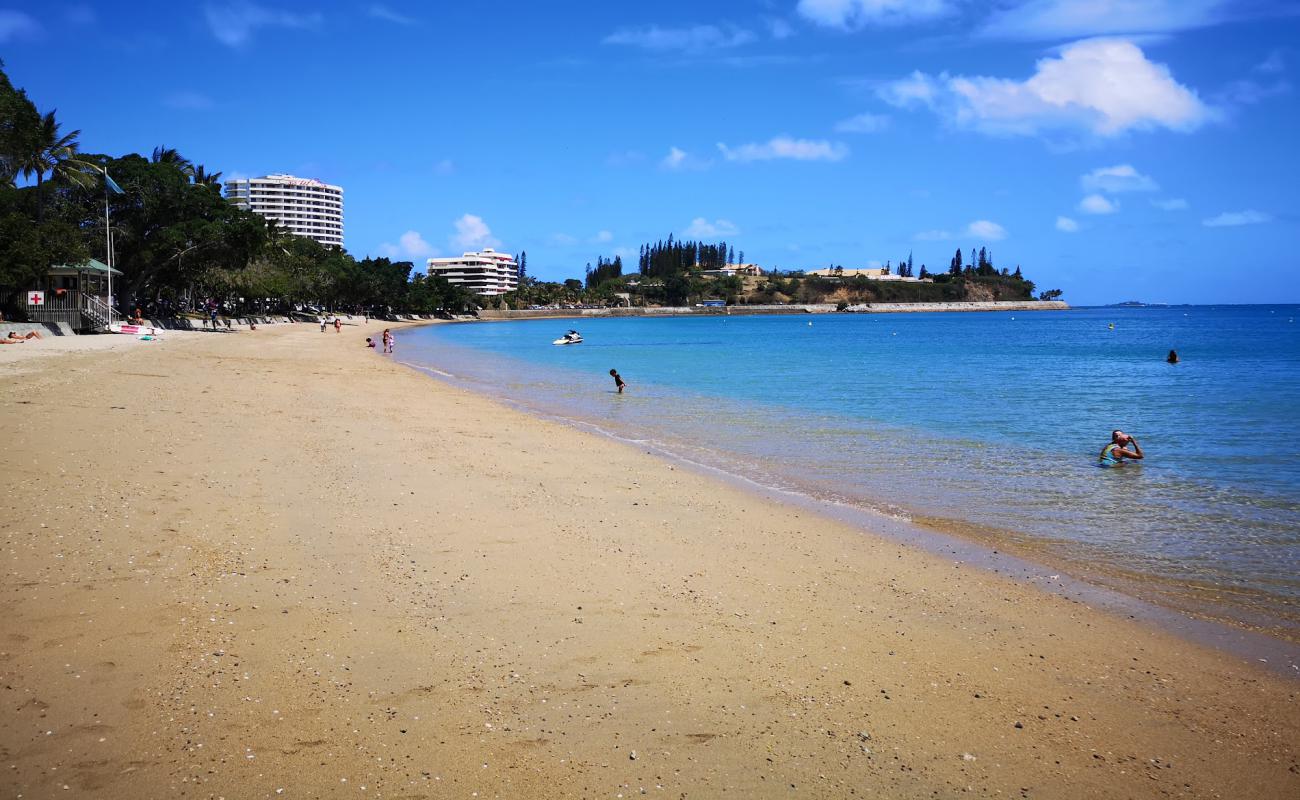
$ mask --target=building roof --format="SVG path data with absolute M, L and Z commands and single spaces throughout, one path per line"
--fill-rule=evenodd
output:
M 102 262 L 92 258 L 80 265 L 52 265 L 48 271 L 52 273 L 57 271 L 62 272 L 93 273 L 108 274 L 110 267 Z M 123 275 L 121 271 L 115 268 L 111 268 L 113 275 Z

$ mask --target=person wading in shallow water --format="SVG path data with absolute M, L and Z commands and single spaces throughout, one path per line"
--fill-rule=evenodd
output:
M 619 374 L 615 369 L 610 369 L 609 373 L 614 379 L 617 391 L 621 395 L 624 391 L 627 385 Z
M 1124 459 L 1139 460 L 1144 459 L 1144 454 L 1136 439 L 1120 430 L 1113 430 L 1111 442 L 1104 447 L 1099 456 L 1099 467 L 1115 467 L 1123 465 Z

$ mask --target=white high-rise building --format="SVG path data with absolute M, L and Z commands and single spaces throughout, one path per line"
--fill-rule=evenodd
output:
M 498 252 L 491 248 L 486 248 L 480 252 L 468 252 L 459 257 L 427 259 L 427 271 L 430 276 L 441 276 L 453 284 L 457 284 L 478 295 L 498 295 L 518 289 L 518 265 L 512 255 Z
M 226 199 L 239 207 L 259 214 L 272 220 L 295 235 L 313 239 L 323 245 L 342 247 L 344 242 L 343 209 L 343 188 L 311 179 L 304 179 L 282 173 L 258 178 L 229 180 L 225 182 Z

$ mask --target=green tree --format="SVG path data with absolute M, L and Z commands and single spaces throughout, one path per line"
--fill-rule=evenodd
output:
M 25 179 L 35 177 L 37 200 L 37 222 L 44 220 L 45 201 L 44 188 L 47 173 L 52 178 L 61 178 L 72 184 L 86 186 L 94 181 L 86 172 L 90 165 L 78 157 L 78 140 L 81 131 L 75 130 L 63 135 L 60 124 L 55 117 L 55 112 L 51 111 L 41 117 L 36 127 L 23 137 L 22 149 L 16 158 L 16 166 Z

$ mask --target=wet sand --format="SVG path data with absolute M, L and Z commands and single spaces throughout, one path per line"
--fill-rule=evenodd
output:
M 287 326 L 26 360 L 0 384 L 5 491 L 0 506 L 4 550 L 0 666 L 7 715 L 0 741 L 6 795 L 123 797 L 833 797 L 1300 797 L 1300 683 L 1136 622 L 717 483 L 627 446 L 530 417 L 415 373 L 362 347 L 383 328 L 374 322 L 337 333 Z

